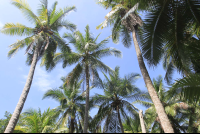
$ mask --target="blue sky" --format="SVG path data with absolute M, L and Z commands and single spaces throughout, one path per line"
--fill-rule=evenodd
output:
M 13 113 L 25 84 L 27 76 L 29 71 L 29 66 L 25 65 L 26 58 L 25 54 L 25 49 L 20 50 L 12 59 L 8 59 L 7 54 L 9 50 L 8 46 L 12 44 L 18 40 L 25 38 L 24 37 L 4 35 L 0 33 L 0 64 L 0 92 L 1 90 L 0 99 L 0 119 L 4 116 L 5 110 Z M 45 71 L 44 67 L 40 67 L 40 61 L 37 66 L 31 88 L 25 104 L 23 110 L 23 111 L 29 108 L 41 108 L 42 111 L 48 108 L 48 107 L 53 108 L 57 107 L 60 104 L 50 99 L 41 100 L 43 95 L 48 89 L 59 87 L 62 83 L 60 79 L 61 76 L 65 76 L 73 69 L 74 65 L 63 69 L 61 63 L 57 65 L 55 69 L 50 72 Z M 99 41 L 103 40 L 111 34 L 111 28 L 109 27 L 102 30 L 96 30 L 96 26 L 103 22 L 105 16 L 109 11 L 98 5 L 97 5 L 95 0 L 58 0 L 58 8 L 63 8 L 67 6 L 71 6 L 75 5 L 78 11 L 73 12 L 66 16 L 66 19 L 77 25 L 77 29 L 84 33 L 85 26 L 89 24 L 91 32 L 96 36 L 100 33 Z M 108 47 L 113 47 L 122 51 L 123 55 L 122 59 L 112 56 L 101 60 L 109 66 L 114 69 L 116 66 L 120 66 L 120 76 L 124 77 L 123 76 L 127 74 L 132 72 L 141 74 L 140 71 L 135 51 L 133 46 L 129 49 L 123 47 L 122 43 L 114 44 L 110 39 L 110 43 L 108 43 Z M 27 21 L 19 9 L 18 9 L 10 3 L 10 0 L 0 0 L 0 29 L 6 23 L 10 22 L 15 23 L 21 23 L 30 27 L 34 25 Z M 162 64 L 153 69 L 148 67 L 147 68 L 152 79 L 160 75 L 164 76 L 165 72 L 162 67 Z M 40 0 L 27 0 L 35 14 Z M 142 90 L 147 91 L 142 77 L 134 83 Z M 101 89 L 93 89 L 90 94 L 93 95 L 96 93 L 103 93 Z M 64 32 L 71 32 L 64 29 L 60 30 L 60 35 L 62 36 Z M 49 0 L 49 6 L 50 8 L 55 0 Z M 174 75 L 174 79 L 181 77 L 176 73 Z M 96 110 L 92 110 L 91 113 L 92 116 L 98 111 Z M 136 105 L 140 109 L 144 109 L 142 106 Z M 143 14 L 142 18 L 146 17 Z

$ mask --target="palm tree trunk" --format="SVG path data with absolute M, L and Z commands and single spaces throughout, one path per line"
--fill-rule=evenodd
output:
M 142 133 L 146 133 L 146 130 L 143 117 L 143 111 L 141 110 L 140 109 L 139 114 L 140 121 L 142 132 Z
M 36 45 L 36 47 L 34 51 L 33 61 L 32 61 L 28 76 L 27 80 L 19 100 L 14 112 L 12 115 L 12 116 L 9 122 L 7 127 L 6 128 L 5 133 L 11 133 L 13 132 L 16 125 L 18 121 L 20 114 L 22 110 L 28 94 L 32 83 L 34 73 L 37 61 L 39 49 L 39 45 Z
M 124 133 L 123 125 L 122 124 L 120 115 L 119 111 L 119 107 L 117 105 L 117 110 L 118 118 L 120 125 L 122 133 Z
M 85 111 L 84 124 L 84 128 L 83 133 L 87 133 L 88 125 L 88 117 L 89 103 L 89 72 L 88 65 L 86 65 L 86 71 L 85 69 L 86 73 L 85 71 L 86 75 L 86 104 Z
M 70 133 L 73 133 L 74 131 L 74 118 L 71 118 L 70 129 Z
M 165 111 L 163 106 L 154 88 L 151 80 L 145 65 L 143 59 L 140 48 L 139 47 L 136 36 L 136 34 L 135 29 L 132 33 L 134 44 L 137 56 L 140 69 L 143 76 L 143 78 L 149 93 L 154 104 L 155 105 L 156 111 L 161 122 L 162 126 L 166 126 L 164 128 L 164 132 L 167 133 L 174 133 L 174 131 Z
M 197 133 L 195 126 L 194 128 L 195 118 L 194 120 L 195 116 L 195 110 L 196 109 L 192 108 L 190 109 L 191 113 L 189 116 L 189 122 L 187 132 L 190 133 Z

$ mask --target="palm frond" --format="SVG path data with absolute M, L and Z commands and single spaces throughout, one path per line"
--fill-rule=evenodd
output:
M 122 52 L 114 48 L 104 48 L 106 49 L 102 49 L 95 52 L 90 55 L 98 58 L 103 58 L 104 56 L 108 56 L 113 55 L 117 57 L 122 57 L 121 53 Z
M 64 100 L 66 104 L 65 96 L 61 90 L 57 89 L 51 89 L 49 90 L 43 95 L 43 99 L 50 98 L 55 100 L 61 103 L 63 103 Z
M 65 10 L 60 9 L 60 10 L 54 13 L 50 19 L 50 26 L 57 25 L 55 24 L 63 19 L 63 17 L 64 17 L 72 11 L 73 11 L 77 8 L 74 6 L 72 7 L 67 7 L 63 9 Z
M 32 12 L 30 7 L 29 7 L 28 3 L 27 3 L 23 0 L 12 0 L 12 4 L 14 5 L 22 11 L 22 12 L 28 20 L 36 24 L 41 24 L 41 23 L 38 17 Z
M 157 6 L 157 10 L 155 10 L 149 13 L 147 16 L 146 20 L 144 20 L 145 24 L 144 23 L 142 42 L 142 50 L 144 58 L 147 59 L 149 65 L 157 65 L 159 62 L 161 58 L 162 51 L 161 50 L 163 46 L 163 42 L 166 40 L 163 40 L 165 35 L 161 34 L 162 33 L 166 32 L 167 33 L 169 29 L 169 23 L 170 16 L 167 14 L 163 12 L 166 12 L 170 10 L 164 5 L 167 3 L 166 1 L 163 6 Z M 163 28 L 160 28 L 161 27 Z
M 69 74 L 66 79 L 65 85 L 66 84 L 67 86 L 69 83 L 71 86 L 74 81 L 79 79 L 82 72 L 84 68 L 83 67 L 80 63 L 77 65 L 76 66 Z
M 14 36 L 12 35 L 25 36 L 29 36 L 34 34 L 34 29 L 29 27 L 26 27 L 26 26 L 19 23 L 14 24 L 12 23 L 6 23 L 2 29 L 1 30 L 2 33 L 10 35 Z
M 57 24 L 57 27 L 58 29 L 62 27 L 66 28 L 68 30 L 72 31 L 72 32 L 76 30 L 76 25 L 66 20 L 65 20 L 61 21 L 61 22 Z
M 38 42 L 36 41 L 37 39 L 35 38 L 38 38 L 34 36 L 32 37 L 28 37 L 23 40 L 20 40 L 13 44 L 9 46 L 11 49 L 8 53 L 8 57 L 10 58 L 15 55 L 18 51 L 18 50 L 23 48 L 28 45 L 32 45 L 32 43 Z
M 190 74 L 190 75 L 181 79 L 178 79 L 172 87 L 171 91 L 172 89 L 172 91 L 175 90 L 175 91 L 178 90 L 182 93 L 182 97 L 183 97 L 189 101 L 192 102 L 197 102 L 199 100 L 200 96 L 200 86 L 199 88 L 200 76 L 197 74 Z
M 48 25 L 50 23 L 48 22 L 49 20 L 48 16 L 49 18 L 48 13 L 47 7 L 48 5 L 48 0 L 42 0 L 39 2 L 41 2 L 40 6 L 37 11 L 39 15 L 39 18 L 43 26 L 44 25 Z

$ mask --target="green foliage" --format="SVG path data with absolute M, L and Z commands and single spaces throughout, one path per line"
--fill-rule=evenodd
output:
M 26 27 L 26 26 L 19 23 L 14 24 L 12 23 L 6 23 L 3 28 L 2 31 L 2 33 L 10 35 L 14 35 L 25 36 L 29 36 L 34 34 L 33 31 L 35 30 L 32 28 Z
M 186 103 L 186 101 L 182 96 L 180 93 L 181 92 L 177 93 L 174 92 L 177 91 L 172 88 L 171 89 L 167 91 L 164 89 L 162 77 L 160 75 L 158 78 L 153 80 L 153 82 L 154 88 L 155 88 L 159 98 L 161 101 L 165 109 L 166 114 L 167 114 L 170 121 L 174 130 L 176 133 L 185 132 L 189 132 L 188 129 L 188 128 L 197 129 L 197 127 L 194 127 L 194 126 L 199 118 L 199 116 L 198 112 L 199 106 L 192 105 L 188 103 Z M 145 112 L 145 117 L 144 117 L 147 128 L 150 132 L 158 133 L 162 133 L 163 131 L 163 126 L 160 125 L 160 121 L 156 113 L 156 112 L 155 108 L 153 104 L 144 103 L 139 101 L 140 103 L 141 104 L 148 107 L 148 108 Z M 195 121 L 194 119 L 195 117 Z M 189 123 L 190 121 L 190 125 Z
M 1 30 L 2 33 L 10 35 L 29 36 L 24 39 L 18 41 L 10 46 L 11 50 L 8 53 L 8 57 L 12 57 L 19 49 L 26 47 L 25 55 L 26 54 L 28 53 L 27 58 L 27 64 L 30 65 L 32 61 L 34 50 L 36 45 L 39 45 L 39 55 L 38 60 L 42 57 L 42 61 L 41 65 L 45 65 L 48 66 L 49 62 L 52 60 L 57 49 L 57 48 L 63 50 L 70 52 L 71 50 L 67 44 L 65 44 L 65 42 L 59 35 L 58 30 L 63 27 L 72 31 L 76 29 L 76 26 L 70 22 L 66 20 L 64 20 L 64 17 L 70 12 L 76 9 L 74 8 L 76 7 L 67 7 L 63 9 L 61 9 L 57 11 L 56 8 L 57 2 L 54 3 L 52 9 L 48 9 L 48 0 L 41 0 L 41 4 L 39 5 L 38 12 L 38 16 L 33 13 L 28 3 L 23 0 L 12 0 L 12 4 L 18 8 L 30 22 L 34 23 L 34 27 L 32 28 L 26 26 L 19 23 L 14 24 L 12 23 L 6 23 Z
M 133 83 L 139 78 L 139 74 L 134 74 L 134 73 L 124 76 L 124 78 L 120 78 L 119 75 L 119 67 L 115 67 L 115 72 L 109 74 L 109 79 L 104 73 L 105 79 L 105 80 L 100 87 L 103 87 L 104 91 L 104 95 L 96 94 L 92 99 L 92 103 L 96 105 L 99 105 L 99 109 L 97 114 L 92 121 L 90 127 L 95 130 L 99 126 L 100 126 L 103 121 L 105 121 L 104 126 L 104 131 L 108 126 L 110 119 L 112 115 L 112 111 L 119 109 L 120 114 L 123 121 L 127 121 L 128 124 L 131 128 L 130 123 L 130 118 L 135 119 L 136 117 L 134 116 L 138 116 L 138 112 L 137 114 L 138 109 L 132 105 L 129 101 L 132 100 L 136 100 L 141 99 L 145 100 L 146 98 L 142 95 L 145 94 L 141 92 Z
M 179 79 L 175 82 L 170 91 L 172 93 L 170 94 L 176 95 L 180 93 L 181 93 L 181 97 L 186 100 L 187 100 L 191 103 L 199 103 L 200 95 L 200 84 L 199 86 L 200 80 L 200 75 L 198 74 L 191 74 L 186 77 Z
M 132 38 L 131 39 L 130 32 L 134 31 L 132 30 L 134 29 L 138 29 L 138 26 L 141 26 L 142 24 L 141 18 L 137 15 L 136 9 L 138 9 L 138 2 L 140 2 L 142 6 L 139 6 L 139 10 L 140 9 L 148 8 L 148 2 L 146 2 L 138 0 L 129 1 L 127 0 L 104 0 L 106 1 L 97 2 L 101 5 L 106 8 L 112 8 L 112 10 L 105 16 L 106 20 L 98 26 L 96 27 L 97 29 L 101 28 L 102 29 L 105 27 L 109 26 L 113 26 L 112 31 L 112 39 L 114 43 L 118 43 L 119 42 L 119 38 L 122 37 L 122 43 L 123 43 L 125 47 L 130 47 Z M 123 22 L 125 21 L 126 23 Z M 129 24 L 132 23 L 134 24 Z
M 76 50 L 76 52 L 68 53 L 70 52 L 62 51 L 61 53 L 57 53 L 54 58 L 53 63 L 50 65 L 45 66 L 48 70 L 52 70 L 55 66 L 57 63 L 62 62 L 63 64 L 63 68 L 70 65 L 75 64 L 76 64 L 75 68 L 68 74 L 65 84 L 73 83 L 75 81 L 81 79 L 85 79 L 86 67 L 87 65 L 89 68 L 89 72 L 92 77 L 93 81 L 95 79 L 100 80 L 98 72 L 98 70 L 105 72 L 109 72 L 113 70 L 107 66 L 102 62 L 101 63 L 101 58 L 113 55 L 117 57 L 121 57 L 121 53 L 120 51 L 115 49 L 116 48 L 106 48 L 106 43 L 107 45 L 109 37 L 99 43 L 96 42 L 99 36 L 95 37 L 97 38 L 92 37 L 91 33 L 90 32 L 89 26 L 86 26 L 85 31 L 85 35 L 83 35 L 78 31 L 72 34 L 68 33 L 63 34 L 65 39 L 66 37 L 69 41 L 69 43 L 73 44 Z
M 136 115 L 134 119 L 129 117 L 129 120 L 125 120 L 123 124 L 124 129 L 125 133 L 141 133 L 142 130 L 141 129 L 139 115 L 137 115 L 137 117 Z
M 195 0 L 191 0 L 177 1 L 172 0 L 168 1 L 163 1 L 159 0 L 154 3 L 156 5 L 154 9 L 150 10 L 146 16 L 148 17 L 144 20 L 144 24 L 142 36 L 142 49 L 144 56 L 147 60 L 149 64 L 150 65 L 154 66 L 158 64 L 161 58 L 163 53 L 162 51 L 163 47 L 167 49 L 171 55 L 170 55 L 173 59 L 174 60 L 178 60 L 177 66 L 178 70 L 180 67 L 184 67 L 184 61 L 180 61 L 185 59 L 182 50 L 184 46 L 183 43 L 188 25 L 192 25 L 196 23 L 200 24 L 197 16 L 199 16 L 200 12 L 198 9 L 200 3 Z
M 4 133 L 5 130 L 11 117 L 11 114 L 10 113 L 6 111 L 4 115 L 4 119 L 0 119 L 0 133 Z
M 58 116 L 54 109 L 52 110 L 51 111 L 49 107 L 47 110 L 42 113 L 40 109 L 36 110 L 32 109 L 28 109 L 26 112 L 22 113 L 22 117 L 23 116 L 21 120 L 21 124 L 19 124 L 15 127 L 15 131 L 21 132 L 24 133 L 48 133 L 53 132 L 53 127 L 54 129 L 55 122 Z
M 63 85 L 58 89 L 51 89 L 46 92 L 43 97 L 43 99 L 50 98 L 55 100 L 60 103 L 60 106 L 59 106 L 54 109 L 56 113 L 60 115 L 58 120 L 54 127 L 54 130 L 56 130 L 56 132 L 67 131 L 73 133 L 74 131 L 79 132 L 82 130 L 82 123 L 79 119 L 83 120 L 84 118 L 85 105 L 84 104 L 85 99 L 80 93 L 80 86 L 82 82 L 83 81 L 78 82 L 76 81 L 72 84 L 74 85 L 68 86 Z M 62 78 L 62 81 L 65 82 L 65 78 Z M 66 126 L 69 129 L 67 130 L 66 131 Z

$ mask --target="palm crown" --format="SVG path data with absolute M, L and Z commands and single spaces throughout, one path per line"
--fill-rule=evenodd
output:
M 25 38 L 25 39 L 17 41 L 17 42 L 11 45 L 10 44 L 11 49 L 8 54 L 9 57 L 13 56 L 19 49 L 26 47 L 26 52 L 24 53 L 30 53 L 28 56 L 29 63 L 30 65 L 33 55 L 32 53 L 36 45 L 40 44 L 39 54 L 40 58 L 44 53 L 44 57 L 45 58 L 53 58 L 51 52 L 55 52 L 57 48 L 58 45 L 59 47 L 60 48 L 67 47 L 69 52 L 70 51 L 68 47 L 66 45 L 64 41 L 59 35 L 58 30 L 62 27 L 64 27 L 71 30 L 73 30 L 77 27 L 75 25 L 63 19 L 66 15 L 67 14 L 72 11 L 75 10 L 75 7 L 68 7 L 64 8 L 64 10 L 61 9 L 57 11 L 56 9 L 57 5 L 57 2 L 54 2 L 52 9 L 48 10 L 47 8 L 48 4 L 48 0 L 41 0 L 41 4 L 38 10 L 37 9 L 38 15 L 38 16 L 35 15 L 29 6 L 25 1 L 19 0 L 13 0 L 12 3 L 14 5 L 19 9 L 20 9 L 25 16 L 29 21 L 35 25 L 35 27 L 34 28 L 28 27 L 24 25 L 19 23 L 13 24 L 14 23 L 9 23 L 5 24 L 1 31 L 2 33 L 10 35 L 29 36 Z M 45 50 L 47 50 L 45 54 Z
M 104 89 L 104 94 L 106 95 L 102 95 L 98 94 L 93 97 L 92 102 L 95 104 L 100 105 L 99 110 L 93 121 L 91 125 L 95 124 L 94 128 L 98 127 L 102 122 L 104 120 L 105 120 L 104 131 L 108 130 L 108 125 L 111 121 L 113 111 L 117 111 L 118 113 L 118 120 L 122 119 L 127 120 L 129 126 L 130 124 L 130 118 L 128 117 L 135 118 L 135 116 L 139 116 L 137 114 L 138 109 L 132 105 L 129 101 L 131 100 L 144 99 L 145 95 L 143 96 L 141 91 L 134 85 L 133 84 L 135 81 L 139 76 L 139 74 L 135 74 L 133 73 L 128 75 L 123 78 L 119 78 L 119 67 L 115 67 L 115 72 L 109 75 L 110 79 L 105 75 L 104 74 L 105 78 L 106 78 L 101 87 Z M 122 123 L 121 125 L 122 132 L 123 132 Z
M 86 32 L 85 36 L 84 36 L 78 31 L 73 34 L 66 33 L 64 34 L 64 38 L 66 38 L 70 41 L 68 42 L 73 44 L 77 52 L 67 53 L 57 53 L 54 58 L 54 62 L 55 64 L 62 61 L 63 63 L 63 67 L 77 63 L 76 67 L 69 74 L 66 82 L 71 83 L 77 79 L 82 78 L 80 79 L 85 79 L 86 66 L 88 66 L 88 70 L 91 75 L 89 76 L 93 76 L 93 79 L 97 79 L 100 80 L 99 76 L 97 71 L 100 70 L 105 72 L 110 71 L 112 71 L 112 69 L 100 61 L 102 57 L 113 55 L 120 57 L 122 53 L 118 50 L 114 48 L 106 48 L 105 46 L 108 42 L 109 37 L 99 43 L 96 42 L 99 36 L 99 35 L 95 38 L 93 38 L 90 32 L 89 27 L 90 26 L 86 26 L 85 32 Z M 49 69 L 53 69 L 54 66 L 50 66 Z
M 105 16 L 106 20 L 98 26 L 97 25 L 97 29 L 107 27 L 105 26 L 113 25 L 112 32 L 112 38 L 115 43 L 117 43 L 118 42 L 120 37 L 122 37 L 122 41 L 125 47 L 130 47 L 132 39 L 129 33 L 133 31 L 133 30 L 137 30 L 139 26 L 142 26 L 142 21 L 140 17 L 136 11 L 137 8 L 138 10 L 139 3 L 138 5 L 137 1 L 125 1 L 127 0 L 118 1 L 112 0 L 114 1 L 106 0 L 107 1 L 99 2 L 99 3 L 107 8 L 111 7 L 113 9 Z
M 82 82 L 83 81 L 78 82 L 76 80 L 73 84 L 73 86 L 62 86 L 58 89 L 51 89 L 46 92 L 43 97 L 43 99 L 50 98 L 51 98 L 59 102 L 60 104 L 61 105 L 55 108 L 55 109 L 58 114 L 61 115 L 60 119 L 59 119 L 55 128 L 55 129 L 60 128 L 65 128 L 65 127 L 69 128 L 69 130 L 72 134 L 76 129 L 76 133 L 77 132 L 82 129 L 81 124 L 82 126 L 82 121 L 84 118 L 84 114 L 85 106 L 83 103 L 85 99 L 80 93 L 80 86 Z M 62 81 L 65 82 L 65 78 L 62 78 Z

